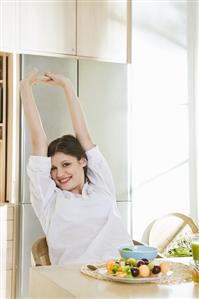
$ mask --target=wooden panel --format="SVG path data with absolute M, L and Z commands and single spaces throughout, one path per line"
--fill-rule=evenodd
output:
M 0 270 L 11 270 L 13 267 L 13 242 L 11 241 L 1 241 L 0 244 Z
M 3 79 L 2 83 L 3 89 L 3 110 L 2 108 L 3 114 L 1 126 L 2 130 L 0 146 L 0 163 L 1 161 L 0 168 L 0 202 L 4 202 L 5 200 L 6 195 L 5 192 L 5 187 L 6 167 L 6 125 L 7 121 L 6 117 L 7 113 L 6 105 L 7 103 L 6 84 L 7 63 L 7 57 L 5 54 L 0 56 L 3 57 L 3 63 L 2 67 Z
M 7 221 L 1 221 L 0 224 L 0 241 L 11 240 L 9 241 L 13 240 L 13 221 L 11 220 Z
M 101 1 L 77 0 L 77 55 L 96 58 L 107 61 L 120 62 L 126 63 L 128 60 L 129 42 L 130 36 L 128 30 L 131 30 L 130 19 L 130 1 L 126 0 L 116 1 L 109 0 L 105 1 Z
M 6 181 L 6 199 L 8 202 L 17 204 L 19 200 L 19 186 L 20 188 L 19 179 L 20 179 L 19 172 L 19 161 L 18 156 L 19 158 L 20 126 L 20 112 L 19 85 L 18 83 L 20 79 L 19 77 L 20 67 L 19 55 L 8 55 L 8 91 L 9 89 L 8 98 L 8 102 L 9 104 L 7 108 L 7 146 Z
M 30 1 L 26 0 L 26 1 L 21 2 L 21 29 L 20 27 L 21 35 L 21 53 L 28 51 L 45 52 L 53 53 L 68 54 L 76 55 L 76 0 L 64 1 Z
M 11 269 L 10 271 L 2 271 L 0 270 L 1 283 L 0 284 L 0 294 L 2 299 L 6 299 L 11 298 L 11 293 L 12 277 L 12 273 Z
M 4 180 L 2 179 L 4 176 L 4 169 L 3 164 L 4 166 L 4 160 L 3 156 L 4 156 L 3 146 L 3 142 L 0 138 L 0 203 L 3 202 L 4 198 Z
M 0 298 L 16 298 L 15 294 L 16 292 L 16 253 L 16 235 L 17 223 L 16 219 L 17 213 L 17 206 L 10 204 L 0 204 Z

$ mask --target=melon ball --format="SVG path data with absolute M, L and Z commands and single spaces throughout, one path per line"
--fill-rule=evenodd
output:
M 161 272 L 163 273 L 167 273 L 168 271 L 168 264 L 164 262 L 160 263 Z
M 150 271 L 147 265 L 141 265 L 139 268 L 140 276 L 143 277 L 148 277 L 150 275 Z

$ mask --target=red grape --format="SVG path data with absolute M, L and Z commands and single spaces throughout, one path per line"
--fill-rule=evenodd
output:
M 161 272 L 161 270 L 160 266 L 157 265 L 153 267 L 152 272 L 153 274 L 157 274 Z
M 141 267 L 140 266 L 145 264 L 146 263 L 142 260 L 139 260 L 137 263 L 137 267 Z
M 147 266 L 149 264 L 149 260 L 145 258 L 143 258 L 142 261 L 144 261 L 144 262 Z
M 131 273 L 133 277 L 135 277 L 139 275 L 139 269 L 134 267 L 132 268 L 131 269 Z

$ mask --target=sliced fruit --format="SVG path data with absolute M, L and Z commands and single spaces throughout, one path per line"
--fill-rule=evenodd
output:
M 140 276 L 143 277 L 148 277 L 150 275 L 150 271 L 147 265 L 141 265 L 139 268 Z
M 111 273 L 114 265 L 115 265 L 115 261 L 113 260 L 111 260 L 106 263 L 106 268 L 109 273 Z
M 168 271 L 168 264 L 164 262 L 161 262 L 163 263 L 159 263 L 161 264 L 159 265 L 162 273 L 167 273 Z

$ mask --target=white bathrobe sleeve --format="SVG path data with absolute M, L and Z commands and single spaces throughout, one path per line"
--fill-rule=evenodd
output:
M 95 146 L 95 147 L 88 151 L 86 153 L 88 160 L 87 171 L 87 175 L 90 182 L 92 184 L 98 188 L 98 189 L 103 190 L 110 195 L 112 195 L 115 199 L 115 188 L 111 171 L 110 170 L 109 166 L 104 157 L 97 146 Z
M 29 177 L 30 183 L 30 198 L 32 205 L 45 233 L 47 232 L 50 221 L 51 216 L 56 202 L 55 200 L 58 190 L 55 183 L 51 178 L 50 174 L 51 166 L 51 162 L 50 158 L 46 157 L 35 156 L 31 156 L 28 163 L 27 168 L 27 172 Z

